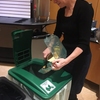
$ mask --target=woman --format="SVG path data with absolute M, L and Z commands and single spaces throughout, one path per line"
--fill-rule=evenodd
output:
M 93 9 L 91 5 L 92 4 L 90 4 L 84 0 L 54 0 L 54 4 L 55 2 L 60 8 L 58 11 L 57 17 L 57 21 L 56 26 L 54 33 L 56 35 L 60 38 L 62 35 L 63 33 L 64 38 L 62 42 L 67 51 L 67 56 L 65 60 L 64 58 L 56 59 L 56 60 L 52 62 L 53 67 L 51 68 L 54 70 L 59 70 L 62 68 L 64 68 L 67 72 L 71 73 L 73 78 L 72 81 L 72 85 L 70 93 L 69 100 L 78 100 L 77 98 L 77 94 L 80 93 L 83 86 L 86 75 L 88 71 L 91 59 L 91 53 L 89 44 L 90 42 L 91 29 L 93 14 Z M 43 52 L 44 55 L 44 59 L 50 52 L 48 48 Z

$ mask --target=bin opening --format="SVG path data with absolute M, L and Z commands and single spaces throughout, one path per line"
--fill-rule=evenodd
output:
M 32 64 L 28 66 L 27 66 L 24 68 L 23 69 L 33 74 L 39 78 L 42 79 L 46 79 L 47 78 L 55 72 L 55 71 L 52 70 L 47 73 L 44 74 L 39 72 L 39 70 L 44 66 L 36 64 Z
M 10 83 L 6 78 L 0 78 L 0 100 L 24 100 L 25 99 L 25 95 L 17 88 L 12 84 L 11 85 L 11 81 Z

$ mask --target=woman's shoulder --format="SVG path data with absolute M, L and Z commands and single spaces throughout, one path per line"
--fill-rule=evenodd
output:
M 79 6 L 81 8 L 85 8 L 90 7 L 88 8 L 92 7 L 92 4 L 85 0 L 77 0 L 77 6 Z
M 76 7 L 77 5 L 77 9 L 79 9 L 81 11 L 86 13 L 91 11 L 93 14 L 94 11 L 92 5 L 93 4 L 91 4 L 85 0 L 77 0 Z

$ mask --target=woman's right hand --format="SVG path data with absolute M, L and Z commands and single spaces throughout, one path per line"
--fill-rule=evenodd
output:
M 43 52 L 43 57 L 46 58 L 47 58 L 47 56 L 51 53 L 49 48 L 46 48 Z

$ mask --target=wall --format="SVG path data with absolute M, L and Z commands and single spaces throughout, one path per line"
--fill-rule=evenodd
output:
M 97 20 L 97 27 L 99 27 L 100 25 L 100 0 L 98 0 L 97 10 L 96 11 L 95 20 Z

